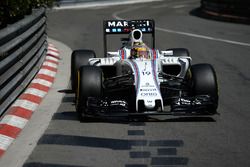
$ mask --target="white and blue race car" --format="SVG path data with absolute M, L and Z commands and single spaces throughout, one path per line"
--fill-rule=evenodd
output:
M 132 20 L 128 21 L 122 20 L 109 20 L 104 22 L 104 58 L 96 58 L 95 52 L 91 50 L 77 50 L 73 51 L 71 59 L 71 84 L 76 96 L 76 110 L 81 120 L 94 116 L 116 116 L 139 115 L 189 115 L 211 115 L 215 114 L 218 106 L 218 89 L 216 75 L 214 68 L 209 64 L 201 64 L 191 65 L 192 60 L 187 49 L 181 48 L 175 48 L 162 51 L 155 49 L 155 32 L 153 20 Z M 120 49 L 114 52 L 107 52 L 107 35 L 112 34 L 128 34 L 128 38 L 122 38 L 122 45 Z M 152 34 L 153 47 L 148 47 L 143 41 L 143 34 Z

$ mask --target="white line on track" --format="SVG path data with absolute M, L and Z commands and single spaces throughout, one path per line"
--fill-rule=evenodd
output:
M 175 5 L 177 6 L 173 6 L 172 8 L 177 9 L 187 7 L 189 5 Z
M 156 9 L 168 7 L 170 6 L 168 4 L 164 4 L 162 5 L 158 5 L 150 7 L 153 9 Z
M 161 31 L 166 33 L 170 33 L 175 34 L 187 36 L 197 38 L 209 40 L 215 41 L 222 42 L 230 44 L 245 46 L 250 47 L 250 43 L 248 43 L 237 41 L 229 40 L 227 39 L 217 38 L 209 36 L 197 34 L 185 32 L 178 31 L 164 28 L 159 27 L 155 27 L 156 30 Z M 119 11 L 116 12 L 112 14 L 112 17 L 119 20 L 123 20 L 124 18 L 119 17 L 118 15 L 124 13 L 125 13 L 141 8 L 146 7 L 144 6 L 139 6 L 141 7 L 136 7 L 123 10 Z
M 98 2 L 93 2 L 78 4 L 77 3 L 75 4 L 64 6 L 58 7 L 54 7 L 54 9 L 59 10 L 72 9 L 76 9 L 91 8 L 102 7 L 106 7 L 120 5 L 126 5 L 130 4 L 143 3 L 150 2 L 163 1 L 161 0 L 125 0 L 127 1 L 119 2 L 114 1 Z
M 141 8 L 146 7 L 144 6 L 139 6 L 141 7 L 136 7 L 130 8 L 123 10 L 115 12 L 112 14 L 112 17 L 119 20 L 123 20 L 125 19 L 118 16 L 118 15 L 122 13 L 127 13 L 127 12 L 135 10 Z
M 244 46 L 250 46 L 250 43 L 246 43 L 242 42 L 229 40 L 225 39 L 212 37 L 203 35 L 196 34 L 184 32 L 172 30 L 158 27 L 156 27 L 156 30 L 165 32 L 170 33 L 182 35 L 198 38 L 210 40 L 222 42 L 232 44 Z

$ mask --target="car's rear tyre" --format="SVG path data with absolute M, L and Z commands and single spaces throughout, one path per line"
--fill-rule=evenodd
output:
M 189 57 L 190 55 L 188 49 L 184 48 L 170 48 L 165 51 L 172 51 L 173 52 L 172 56 L 179 57 Z
M 218 106 L 218 87 L 216 74 L 214 68 L 209 64 L 197 64 L 191 66 L 192 84 L 192 91 L 194 95 L 208 95 L 210 96 L 212 101 L 212 105 L 209 105 L 207 109 L 207 111 L 211 114 L 215 114 Z
M 95 58 L 96 56 L 94 51 L 90 50 L 75 50 L 72 52 L 71 59 L 71 83 L 72 91 L 75 92 L 77 83 L 76 82 L 77 76 L 77 72 L 80 67 L 84 65 L 88 65 L 88 60 L 91 58 Z
M 94 66 L 82 66 L 78 71 L 77 77 L 77 81 L 76 100 L 76 109 L 78 116 L 81 121 L 86 121 L 88 118 L 86 114 L 87 105 L 87 101 L 89 97 L 100 98 L 102 95 L 102 82 L 103 76 L 102 69 L 98 67 Z

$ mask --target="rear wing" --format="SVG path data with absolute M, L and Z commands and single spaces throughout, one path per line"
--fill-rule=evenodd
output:
M 104 43 L 104 52 L 106 57 L 107 51 L 107 36 L 110 35 L 125 34 L 129 34 L 132 30 L 136 29 L 140 29 L 141 30 L 143 34 L 151 34 L 152 38 L 151 37 L 153 48 L 155 48 L 155 24 L 154 20 L 149 19 L 146 19 L 142 20 L 128 20 L 130 21 L 124 20 L 107 20 L 103 21 L 103 25 Z

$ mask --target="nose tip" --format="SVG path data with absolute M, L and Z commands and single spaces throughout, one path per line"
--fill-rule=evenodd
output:
M 155 106 L 155 101 L 153 100 L 148 100 L 144 101 L 145 108 L 148 109 L 153 109 Z

